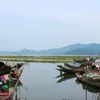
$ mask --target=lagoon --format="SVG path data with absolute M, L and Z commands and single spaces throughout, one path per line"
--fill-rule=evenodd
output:
M 26 63 L 25 66 L 25 68 L 21 77 L 21 81 L 23 84 L 22 88 L 21 86 L 20 88 L 20 92 L 19 96 L 22 97 L 27 98 L 27 100 L 100 100 L 100 99 L 96 99 L 99 98 L 100 93 L 100 89 L 98 89 L 82 84 L 75 81 L 76 79 L 75 77 L 71 75 L 66 75 L 65 77 L 60 76 L 60 72 L 55 69 L 59 63 Z

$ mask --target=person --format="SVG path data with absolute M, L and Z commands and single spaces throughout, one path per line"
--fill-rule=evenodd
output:
M 2 77 L 2 81 L 5 85 L 6 84 L 6 80 L 3 74 Z
M 88 61 L 91 59 L 89 57 L 85 59 Z
M 9 90 L 9 86 L 8 86 L 6 81 L 7 81 L 4 75 L 0 76 L 0 91 L 3 92 L 7 92 L 8 94 Z
M 82 75 L 78 74 L 77 76 L 80 80 L 82 77 Z
M 96 65 L 97 70 L 100 71 L 100 66 L 98 65 Z
M 10 74 L 12 78 L 18 78 L 18 77 L 14 70 L 12 70 Z
M 78 79 L 81 79 L 82 77 L 83 76 L 78 73 L 75 73 Z

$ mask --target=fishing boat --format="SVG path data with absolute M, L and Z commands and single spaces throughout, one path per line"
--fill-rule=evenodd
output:
M 17 68 L 17 73 L 16 73 L 18 77 L 17 78 L 16 80 L 15 80 L 9 76 L 9 73 L 8 76 L 8 80 L 6 81 L 10 81 L 9 80 L 13 83 L 14 83 L 14 86 L 12 88 L 11 84 L 5 83 L 7 84 L 9 88 L 6 90 L 2 92 L 0 88 L 0 100 L 13 100 L 14 93 L 20 80 L 20 78 L 24 68 L 24 66 L 21 66 L 18 70 Z
M 62 66 L 62 68 L 60 65 L 60 68 L 56 68 L 57 70 L 62 71 L 68 73 L 74 74 L 78 72 L 82 74 L 85 72 L 84 68 L 70 68 L 66 66 Z
M 3 62 L 0 62 L 0 75 L 10 74 L 8 73 L 10 73 L 12 69 L 16 68 L 20 68 L 23 64 L 24 63 L 18 63 L 14 66 L 8 65 Z
M 70 62 L 68 63 L 64 63 L 64 65 L 70 68 L 74 69 L 78 68 L 76 69 L 80 68 L 78 69 L 83 68 L 89 67 L 88 68 L 92 69 L 92 66 L 97 63 L 88 62 L 86 63 L 78 63 L 74 62 Z
M 100 73 L 94 72 L 95 73 L 91 72 L 86 74 L 81 75 L 78 73 L 75 74 L 77 79 L 77 81 L 79 81 L 86 84 L 90 85 L 94 87 L 100 88 Z
M 81 63 L 88 62 L 88 60 L 84 58 L 85 59 L 72 59 L 76 62 Z
M 82 67 L 81 66 L 81 64 L 72 62 L 68 62 L 70 63 L 64 63 L 64 65 L 68 67 L 74 69 Z
M 84 58 L 82 59 L 73 59 L 74 62 L 81 63 L 81 64 L 84 63 L 89 65 L 90 64 L 95 62 L 99 62 L 100 64 L 100 60 L 92 58 Z
M 22 67 L 24 64 L 25 63 L 18 63 L 11 68 L 18 68 L 18 69 Z
M 70 68 L 74 69 L 78 69 L 83 68 L 87 66 L 87 64 L 83 63 L 82 64 L 74 62 L 67 62 L 69 63 L 64 63 L 64 65 Z
M 57 65 L 58 68 L 62 68 L 62 65 Z

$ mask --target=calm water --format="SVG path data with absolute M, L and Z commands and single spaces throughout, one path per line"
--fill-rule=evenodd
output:
M 72 55 L 60 54 L 11 54 L 8 53 L 4 54 L 0 54 L 0 56 L 91 56 L 89 55 Z M 100 56 L 98 55 L 90 55 L 93 56 Z
M 21 87 L 19 92 L 20 97 L 28 98 L 26 99 L 29 100 L 100 100 L 100 99 L 96 99 L 99 97 L 100 90 L 92 87 L 87 87 L 87 90 L 85 85 L 78 83 L 75 80 L 77 79 L 72 75 L 60 76 L 60 72 L 55 69 L 56 67 L 57 69 L 57 64 L 45 63 L 28 63 L 30 64 L 26 64 L 25 67 L 24 71 L 21 77 L 21 82 L 23 83 L 23 87 Z

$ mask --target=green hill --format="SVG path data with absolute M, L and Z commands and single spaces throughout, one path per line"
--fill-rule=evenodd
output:
M 100 55 L 100 44 L 95 43 L 85 44 L 76 43 L 76 44 L 69 45 L 61 48 L 55 48 L 44 50 L 38 51 L 34 50 L 24 49 L 20 51 L 0 51 L 0 54 L 59 54 L 63 55 L 61 54 L 74 55 Z
M 92 43 L 91 44 L 87 44 L 87 46 L 83 48 L 79 48 L 66 52 L 66 54 L 73 55 L 100 55 L 100 44 Z

